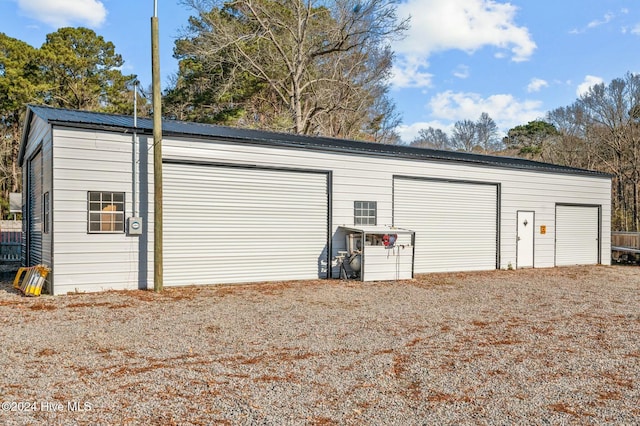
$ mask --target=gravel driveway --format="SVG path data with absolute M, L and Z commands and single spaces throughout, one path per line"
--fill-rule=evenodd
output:
M 206 425 L 211 424 L 270 425 L 567 424 L 640 424 L 640 268 L 595 266 L 546 269 L 424 275 L 413 281 L 368 283 L 332 280 L 167 289 L 162 293 L 135 291 L 33 298 L 20 297 L 6 282 L 0 286 L 1 349 L 0 424 L 43 424 Z

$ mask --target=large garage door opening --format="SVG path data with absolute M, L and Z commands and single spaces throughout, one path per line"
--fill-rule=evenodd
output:
M 167 286 L 198 284 L 230 283 L 322 278 L 326 277 L 329 211 L 328 174 L 311 172 L 164 162 L 164 281 Z
M 28 176 L 28 237 L 27 242 L 28 256 L 27 258 L 28 266 L 33 266 L 42 263 L 42 174 L 42 151 L 40 151 L 29 161 Z
M 600 246 L 599 237 L 599 220 L 600 210 L 598 206 L 556 205 L 556 265 L 560 266 L 590 264 L 599 264 L 599 250 Z
M 496 269 L 498 261 L 498 185 L 491 183 L 460 182 L 403 177 L 394 178 L 394 226 L 415 230 L 415 273 L 482 270 Z

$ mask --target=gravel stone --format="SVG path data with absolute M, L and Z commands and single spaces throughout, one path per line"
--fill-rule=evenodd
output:
M 640 275 L 637 266 L 580 266 L 559 268 L 422 275 L 411 281 L 368 282 L 325 280 L 222 286 L 167 288 L 160 294 L 138 290 L 30 298 L 19 295 L 8 282 L 0 283 L 0 357 L 3 369 L 0 379 L 1 425 L 225 425 L 433 425 L 578 424 L 639 425 L 640 419 Z

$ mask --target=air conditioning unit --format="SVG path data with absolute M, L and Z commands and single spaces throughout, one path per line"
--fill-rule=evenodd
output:
M 346 240 L 347 250 L 350 255 L 361 251 L 363 246 L 362 241 L 362 234 L 356 233 L 346 234 Z
M 415 232 L 407 229 L 388 226 L 360 226 L 349 227 L 344 225 L 339 227 L 339 232 L 344 232 L 345 238 L 345 250 L 338 249 L 338 254 L 336 262 L 340 269 L 340 277 L 347 279 L 358 279 L 362 281 L 413 279 Z

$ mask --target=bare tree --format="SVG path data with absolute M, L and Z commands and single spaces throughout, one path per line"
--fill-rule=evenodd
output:
M 430 126 L 429 128 L 420 130 L 418 136 L 409 144 L 412 146 L 443 150 L 451 150 L 451 142 L 447 134 L 440 129 L 436 129 Z
M 398 22 L 394 0 L 338 0 L 331 2 L 316 0 L 284 0 L 276 2 L 264 0 L 185 0 L 184 3 L 198 12 L 198 16 L 190 19 L 189 35 L 178 42 L 176 52 L 180 58 L 197 61 L 198 66 L 215 77 L 216 88 L 210 91 L 221 100 L 232 94 L 246 94 L 246 90 L 254 90 L 252 104 L 272 113 L 272 118 L 296 133 L 329 133 L 333 136 L 352 136 L 367 127 L 362 118 L 370 117 L 377 97 L 386 95 L 386 87 L 391 67 L 392 53 L 388 47 L 389 40 L 401 35 L 407 27 L 407 21 Z
M 570 166 L 599 170 L 612 174 L 613 228 L 618 230 L 633 231 L 640 231 L 640 75 L 628 73 L 622 78 L 613 79 L 609 84 L 599 84 L 592 87 L 570 106 L 557 108 L 547 114 L 546 121 L 538 120 L 511 129 L 504 140 L 509 149 L 516 150 L 518 155 Z
M 482 149 L 484 153 L 489 153 L 497 151 L 501 149 L 501 143 L 498 137 L 498 127 L 494 120 L 490 117 L 488 113 L 483 112 L 476 123 L 476 133 L 477 145 Z
M 640 75 L 628 73 L 625 77 L 612 80 L 607 86 L 603 83 L 594 86 L 577 101 L 587 116 L 585 138 L 599 144 L 596 152 L 606 171 L 614 174 L 614 210 L 618 213 L 614 224 L 618 229 L 629 230 L 640 230 L 640 112 Z
M 455 123 L 452 137 L 453 143 L 457 150 L 468 152 L 472 152 L 477 146 L 477 128 L 476 123 L 470 120 L 462 120 Z
M 475 151 L 480 151 L 486 153 L 494 153 L 502 148 L 502 144 L 498 137 L 498 129 L 494 120 L 484 111 L 476 122 L 467 119 L 458 121 L 454 124 L 453 134 L 449 136 L 442 130 L 431 127 L 420 130 L 418 136 L 411 142 L 411 146 L 415 146 L 447 150 L 454 150 L 470 152 Z
M 547 113 L 546 121 L 555 127 L 559 135 L 555 143 L 547 146 L 544 156 L 549 162 L 575 167 L 589 169 L 598 169 L 600 161 L 597 154 L 596 145 L 591 139 L 586 139 L 586 117 L 584 109 L 577 102 L 570 106 L 557 108 Z

